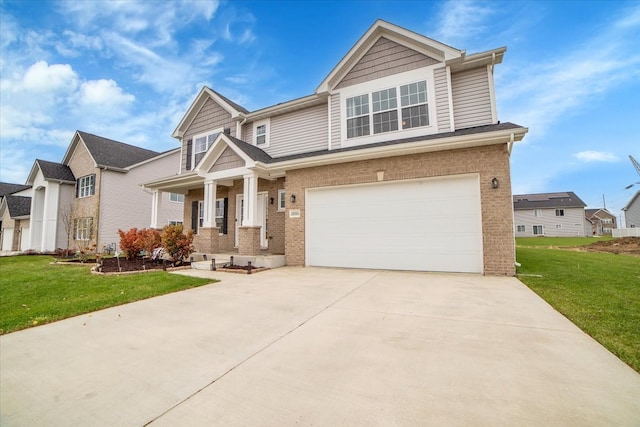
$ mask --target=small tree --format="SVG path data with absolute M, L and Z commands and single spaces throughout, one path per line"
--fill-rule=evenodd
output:
M 142 240 L 140 238 L 137 228 L 134 227 L 129 230 L 125 232 L 119 229 L 118 232 L 120 236 L 120 247 L 124 254 L 126 258 L 130 260 L 135 259 L 140 252 L 144 249 Z
M 157 230 L 149 228 L 145 228 L 138 231 L 138 237 L 140 240 L 140 244 L 145 251 L 148 257 L 153 253 L 154 249 L 162 247 L 161 233 Z
M 161 236 L 162 246 L 171 259 L 174 265 L 180 264 L 185 259 L 194 251 L 193 244 L 193 231 L 189 230 L 185 235 L 182 225 L 168 225 L 163 230 Z

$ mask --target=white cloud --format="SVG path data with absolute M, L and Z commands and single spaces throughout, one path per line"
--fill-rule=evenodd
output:
M 92 105 L 111 108 L 116 107 L 121 107 L 130 104 L 135 101 L 135 96 L 124 92 L 115 81 L 111 80 L 100 79 L 82 83 L 80 90 L 80 103 L 87 105 Z
M 616 162 L 620 160 L 612 153 L 588 150 L 587 151 L 583 151 L 573 154 L 573 158 L 574 157 L 584 162 Z
M 23 87 L 27 90 L 37 92 L 49 92 L 72 91 L 78 86 L 78 77 L 69 64 L 54 64 L 50 65 L 45 61 L 39 61 L 30 67 L 25 74 L 22 81 Z
M 487 19 L 495 14 L 495 10 L 483 3 L 475 1 L 449 0 L 440 5 L 441 10 L 435 21 L 439 22 L 439 26 L 435 30 L 432 37 L 435 39 L 453 46 L 463 42 L 463 40 L 473 39 L 487 30 Z

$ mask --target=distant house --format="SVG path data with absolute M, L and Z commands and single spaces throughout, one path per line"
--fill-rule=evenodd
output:
M 592 235 L 605 235 L 612 236 L 612 229 L 617 228 L 616 216 L 612 214 L 605 208 L 597 208 L 595 209 L 585 209 L 585 217 L 592 223 Z
M 516 237 L 549 236 L 556 237 L 565 236 L 583 236 L 590 235 L 590 227 L 585 227 L 585 209 L 586 205 L 574 192 L 558 192 L 554 193 L 546 193 L 513 195 L 513 201 L 515 233 Z
M 5 252 L 11 252 L 25 250 L 27 249 L 29 237 L 29 219 L 31 199 L 31 187 L 26 185 L 6 183 L 0 183 L 0 251 Z
M 62 161 L 58 163 L 37 159 L 34 163 L 26 183 L 33 188 L 30 210 L 30 236 L 26 248 L 39 252 L 50 252 L 60 248 L 82 249 L 94 247 L 100 251 L 108 247 L 115 248 L 119 240 L 118 229 L 143 228 L 148 227 L 153 203 L 162 207 L 157 212 L 159 225 L 163 226 L 173 222 L 180 222 L 183 214 L 183 196 L 167 193 L 159 200 L 153 200 L 154 195 L 144 191 L 139 184 L 166 174 L 167 170 L 173 169 L 180 158 L 180 148 L 163 153 L 152 151 L 77 130 Z
M 625 215 L 625 228 L 640 228 L 640 191 L 638 191 L 630 200 L 627 204 L 622 210 L 624 211 Z

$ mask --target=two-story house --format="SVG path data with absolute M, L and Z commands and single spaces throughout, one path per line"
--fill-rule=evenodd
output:
M 363 35 L 310 95 L 251 112 L 215 91 L 204 86 L 172 134 L 181 145 L 180 173 L 144 184 L 157 194 L 172 192 L 185 194 L 185 224 L 196 231 L 195 248 L 203 253 L 236 252 L 242 255 L 257 255 L 266 252 L 285 255 L 286 265 L 422 270 L 514 275 L 515 269 L 509 156 L 514 143 L 524 138 L 527 128 L 498 120 L 493 77 L 494 67 L 502 62 L 506 47 L 469 54 L 398 26 L 379 20 Z
M 625 228 L 640 228 L 640 191 L 637 191 L 633 197 L 629 201 L 622 210 L 625 216 Z
M 593 235 L 605 235 L 612 236 L 612 230 L 617 228 L 617 224 L 616 217 L 605 208 L 597 208 L 593 209 L 585 209 L 585 216 L 589 221 L 591 223 Z
M 23 251 L 27 249 L 29 238 L 29 219 L 31 199 L 31 187 L 26 185 L 7 183 L 0 183 L 0 252 L 14 252 Z
M 555 193 L 543 193 L 514 195 L 513 200 L 515 235 L 517 237 L 550 236 L 548 237 L 589 236 L 591 228 L 590 223 L 585 222 L 585 203 L 573 192 L 557 192 Z
M 118 229 L 147 228 L 152 208 L 152 194 L 145 191 L 139 183 L 161 176 L 178 164 L 181 150 L 176 149 L 163 153 L 145 149 L 80 131 L 76 131 L 61 163 L 36 159 L 27 180 L 27 184 L 33 188 L 30 209 L 30 234 L 28 248 L 40 252 L 52 252 L 59 248 L 83 249 L 94 248 L 99 251 L 109 248 L 116 249 L 119 242 Z M 166 193 L 154 204 L 160 207 L 156 221 L 162 225 L 182 221 L 183 195 Z

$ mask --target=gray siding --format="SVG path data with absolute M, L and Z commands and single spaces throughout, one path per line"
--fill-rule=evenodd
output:
M 341 134 L 340 95 L 339 93 L 336 93 L 331 96 L 331 148 L 336 149 L 341 147 Z
M 452 75 L 452 89 L 453 105 L 455 128 L 459 129 L 482 125 L 491 124 L 492 120 L 491 102 L 489 80 L 488 72 L 486 66 L 474 69 L 465 71 L 458 73 Z
M 449 100 L 448 79 L 446 69 L 445 67 L 434 70 L 435 89 L 436 107 L 436 112 L 438 128 L 440 132 L 446 132 L 451 131 L 450 109 Z
M 640 228 L 640 197 L 636 197 L 634 201 L 628 208 L 625 212 L 625 226 L 628 228 Z
M 516 233 L 516 237 L 534 237 L 533 230 L 533 225 L 543 225 L 543 236 L 556 237 L 585 236 L 585 221 L 583 208 L 564 208 L 564 216 L 555 216 L 555 208 L 549 209 L 541 209 L 541 216 L 535 217 L 534 210 L 514 210 L 514 225 Z M 519 232 L 516 230 L 518 225 L 525 225 L 525 232 Z
M 182 148 L 181 171 L 186 171 L 186 158 L 187 152 L 186 143 L 194 136 L 212 130 L 219 128 L 230 128 L 232 136 L 236 137 L 236 123 L 231 120 L 231 114 L 212 100 L 208 99 L 186 131 L 182 139 L 183 150 Z
M 220 156 L 215 163 L 209 172 L 221 171 L 245 166 L 245 162 L 232 150 L 228 146 Z
M 373 80 L 399 73 L 408 71 L 424 67 L 438 63 L 438 61 L 406 47 L 398 44 L 383 37 L 381 37 L 339 83 L 336 87 L 337 89 Z
M 287 155 L 320 150 L 327 148 L 328 132 L 328 106 L 325 104 L 306 109 L 270 118 L 270 145 L 263 150 L 273 157 L 279 157 Z M 247 131 L 248 136 L 252 133 L 253 125 L 249 123 Z M 245 141 L 253 143 L 252 139 L 245 139 Z

